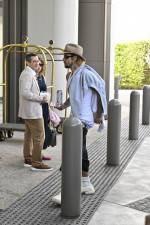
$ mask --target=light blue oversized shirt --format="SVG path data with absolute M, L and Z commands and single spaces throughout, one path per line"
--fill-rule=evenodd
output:
M 70 103 L 72 112 L 75 117 L 80 118 L 82 105 L 83 99 L 88 88 L 92 88 L 96 90 L 100 96 L 103 109 L 103 113 L 102 118 L 107 112 L 107 107 L 105 89 L 105 83 L 104 81 L 96 71 L 89 66 L 85 64 L 83 65 L 82 65 L 75 70 L 73 74 L 68 81 L 68 88 Z M 102 127 L 100 127 L 99 130 L 100 132 L 102 129 Z M 104 121 L 104 118 L 101 119 Z

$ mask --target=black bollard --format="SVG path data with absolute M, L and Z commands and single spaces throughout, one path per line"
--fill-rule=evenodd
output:
M 80 121 L 80 120 L 75 117 L 69 117 L 63 122 L 62 141 L 62 177 L 61 198 L 61 216 L 67 218 L 74 218 L 80 216 L 81 200 L 81 175 L 82 171 L 81 167 L 82 163 L 82 125 Z
M 132 91 L 130 97 L 130 108 L 129 125 L 129 139 L 132 140 L 138 140 L 139 126 L 139 117 L 140 101 L 140 95 L 138 91 Z
M 116 99 L 114 99 L 109 102 L 108 113 L 108 122 L 107 139 L 107 164 L 110 165 L 118 165 L 120 161 L 120 140 L 121 122 L 121 106 L 120 102 Z
M 145 125 L 149 125 L 150 109 L 150 85 L 145 85 L 143 88 L 143 100 L 142 115 L 142 124 Z

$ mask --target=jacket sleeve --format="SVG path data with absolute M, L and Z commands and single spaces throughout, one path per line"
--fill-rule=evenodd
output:
M 82 75 L 82 83 L 83 91 L 84 95 L 85 93 L 89 87 L 95 90 L 97 94 L 97 110 L 98 108 L 97 114 L 98 118 L 102 113 L 106 114 L 106 97 L 105 88 L 105 84 L 104 80 L 99 76 L 101 75 L 97 75 L 95 74 L 91 71 L 85 70 L 85 71 Z

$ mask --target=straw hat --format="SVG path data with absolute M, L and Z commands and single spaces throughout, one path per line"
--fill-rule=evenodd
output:
M 80 56 L 85 62 L 86 60 L 83 56 L 83 48 L 79 45 L 71 43 L 67 44 L 66 44 L 64 51 L 64 55 L 66 53 L 74 54 Z

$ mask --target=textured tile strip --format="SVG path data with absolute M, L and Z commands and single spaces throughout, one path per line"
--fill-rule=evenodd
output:
M 66 219 L 61 217 L 61 207 L 52 203 L 51 198 L 55 195 L 60 192 L 61 184 L 61 175 L 60 171 L 57 171 L 48 177 L 42 182 L 15 202 L 9 207 L 5 210 L 0 212 L 0 225 L 58 225 L 62 224 L 67 225 L 73 225 L 78 224 L 83 225 L 88 223 L 90 219 L 98 208 L 108 192 L 115 183 L 127 165 L 142 142 L 145 136 L 149 134 L 150 130 L 150 125 L 140 125 L 139 130 L 139 139 L 133 141 L 128 139 L 128 127 L 129 122 L 128 119 L 122 120 L 121 131 L 120 156 L 120 165 L 116 166 L 110 166 L 106 165 L 107 143 L 107 134 L 106 132 L 98 139 L 88 147 L 89 156 L 91 164 L 90 171 L 91 182 L 92 182 L 95 188 L 96 192 L 95 194 L 90 196 L 82 195 L 81 200 L 81 214 L 79 218 L 73 219 Z
M 147 197 L 139 200 L 126 205 L 128 207 L 141 211 L 145 212 L 150 213 L 150 197 Z

